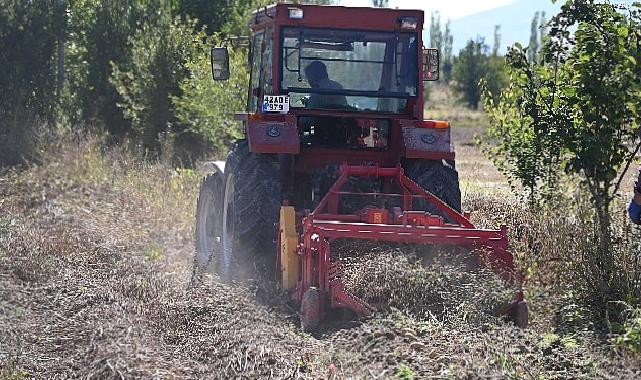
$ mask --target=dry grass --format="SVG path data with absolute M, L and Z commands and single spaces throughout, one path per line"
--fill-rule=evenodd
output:
M 574 247 L 572 220 L 555 220 L 553 215 L 531 215 L 510 198 L 484 174 L 470 174 L 469 181 L 477 181 L 486 190 L 478 196 L 471 186 L 465 197 L 466 208 L 476 211 L 474 222 L 481 225 L 509 224 L 521 266 L 531 272 L 533 286 L 527 290 L 532 306 L 532 328 L 522 331 L 502 322 L 493 312 L 508 290 L 486 271 L 462 271 L 460 265 L 448 262 L 426 266 L 417 258 L 422 253 L 413 248 L 363 245 L 352 249 L 349 287 L 372 302 L 379 302 L 385 309 L 370 320 L 355 322 L 333 321 L 316 337 L 300 332 L 295 316 L 277 295 L 273 304 L 257 300 L 255 285 L 221 285 L 214 276 L 205 275 L 200 283 L 192 283 L 193 223 L 199 174 L 186 170 L 175 170 L 169 161 L 147 162 L 142 155 L 125 147 L 103 148 L 99 139 L 78 139 L 51 146 L 42 165 L 0 175 L 0 379 L 87 378 L 91 379 L 170 378 L 391 378 L 405 374 L 421 378 L 638 378 L 638 356 L 616 355 L 590 331 L 567 327 L 573 316 L 571 289 L 560 288 L 554 276 L 570 270 L 560 258 Z M 459 169 L 472 173 L 471 163 L 480 161 L 478 150 L 467 156 L 464 150 Z M 529 254 L 536 247 L 537 257 Z

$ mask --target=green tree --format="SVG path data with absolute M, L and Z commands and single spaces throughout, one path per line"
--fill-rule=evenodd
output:
M 451 33 L 450 26 L 450 21 L 448 20 L 445 25 L 445 30 L 443 36 L 442 59 L 443 65 L 442 63 L 444 79 L 448 84 L 452 78 L 453 58 L 453 37 Z
M 443 35 L 441 27 L 440 16 L 440 12 L 431 12 L 430 31 L 430 35 L 429 33 L 430 41 L 430 48 L 435 48 L 441 50 L 443 46 Z
M 35 153 L 35 133 L 40 119 L 51 125 L 54 123 L 57 103 L 56 90 L 58 75 L 57 57 L 60 32 L 65 19 L 60 19 L 60 4 L 54 0 L 44 1 L 0 0 L 0 89 L 0 164 L 15 164 Z
M 526 57 L 526 50 L 517 44 L 509 49 L 507 57 L 509 78 L 508 84 L 500 93 L 499 98 L 489 89 L 487 81 L 483 81 L 482 88 L 485 109 L 490 121 L 490 127 L 488 131 L 489 143 L 483 145 L 485 152 L 507 179 L 514 190 L 519 183 L 527 190 L 526 197 L 532 207 L 538 206 L 541 199 L 552 199 L 561 168 L 559 160 L 561 152 L 560 141 L 550 126 L 556 122 L 554 115 L 543 112 L 536 106 L 550 100 L 540 89 L 554 81 L 553 71 L 547 67 L 531 66 Z
M 222 1 L 200 0 L 179 0 L 177 8 L 177 14 L 183 16 L 187 16 L 193 19 L 197 19 L 197 29 L 205 27 L 208 34 L 219 33 L 228 36 L 247 35 L 249 31 L 248 22 L 251 12 L 255 11 L 262 6 L 271 3 L 266 0 L 232 0 Z M 328 4 L 332 1 L 318 1 L 319 4 Z
M 539 42 L 540 46 L 543 46 L 545 42 L 546 37 L 548 33 L 547 21 L 546 17 L 546 13 L 544 11 L 542 12 L 541 13 L 540 21 L 539 34 Z
M 191 74 L 187 65 L 208 54 L 208 46 L 204 42 L 205 34 L 201 32 L 194 32 L 195 21 L 177 19 L 169 19 L 158 25 L 145 25 L 131 37 L 132 53 L 132 65 L 121 67 L 115 64 L 113 68 L 114 72 L 111 82 L 115 87 L 123 100 L 119 105 L 123 110 L 126 117 L 131 121 L 134 132 L 142 141 L 145 147 L 153 149 L 157 148 L 159 134 L 171 132 L 183 138 L 184 128 L 177 120 L 172 103 L 172 98 L 182 96 L 180 83 Z
M 212 79 L 209 59 L 208 55 L 198 55 L 195 61 L 186 64 L 191 74 L 180 82 L 181 96 L 173 96 L 171 100 L 178 120 L 186 128 L 186 132 L 198 137 L 200 141 L 206 142 L 214 151 L 216 155 L 221 156 L 232 141 L 242 137 L 242 129 L 239 123 L 234 121 L 233 116 L 234 112 L 245 109 L 247 102 L 247 94 L 246 87 L 249 80 L 249 74 L 247 66 L 247 53 L 246 49 L 231 47 L 230 54 L 231 78 L 224 82 L 214 82 Z
M 461 50 L 454 64 L 453 78 L 456 82 L 455 87 L 462 95 L 464 100 L 471 108 L 476 109 L 481 98 L 481 91 L 479 85 L 480 80 L 486 76 L 488 69 L 488 47 L 482 38 L 477 38 L 477 41 L 472 40 L 468 41 L 466 47 Z
M 539 16 L 539 12 L 536 11 L 531 23 L 531 32 L 529 44 L 527 48 L 527 53 L 528 61 L 532 63 L 536 63 L 539 52 L 540 44 L 539 45 L 540 38 L 539 29 L 540 25 Z
M 538 64 L 538 62 L 541 58 L 541 48 L 544 46 L 547 33 L 547 23 L 546 16 L 545 12 L 536 12 L 532 20 L 531 25 L 531 30 L 530 41 L 527 50 L 528 61 L 534 64 Z
M 69 22 L 66 53 L 67 57 L 66 72 L 68 90 L 66 94 L 68 103 L 64 109 L 69 113 L 79 108 L 79 115 L 70 115 L 71 121 L 90 123 L 100 122 L 108 132 L 116 136 L 122 136 L 130 131 L 130 123 L 118 105 L 123 100 L 111 81 L 114 66 L 125 67 L 132 63 L 132 55 L 130 39 L 143 25 L 156 25 L 172 18 L 173 0 L 69 0 L 68 6 Z
M 332 5 L 336 3 L 338 1 L 334 0 L 295 0 L 294 3 L 306 4 L 313 5 Z
M 499 25 L 495 25 L 494 34 L 494 42 L 492 50 L 492 55 L 493 57 L 497 57 L 499 55 L 501 43 L 501 34 L 500 29 L 501 31 L 501 26 Z
M 616 304 L 609 301 L 640 299 L 641 288 L 631 288 L 628 281 L 617 282 L 621 272 L 617 265 L 616 241 L 612 241 L 611 208 L 625 170 L 635 155 L 634 144 L 641 121 L 641 3 L 623 11 L 607 2 L 598 2 L 594 0 L 576 0 L 566 2 L 559 14 L 550 21 L 550 35 L 544 46 L 541 65 L 533 65 L 524 51 L 517 46 L 508 54 L 508 63 L 512 74 L 510 85 L 502 94 L 502 101 L 497 104 L 487 101 L 492 123 L 491 134 L 497 141 L 497 147 L 491 150 L 491 157 L 508 176 L 518 180 L 535 192 L 547 185 L 558 186 L 561 175 L 577 179 L 581 188 L 589 194 L 594 212 L 596 230 L 595 241 L 587 245 L 582 270 L 588 300 L 601 317 L 607 316 L 606 310 Z M 525 172 L 520 160 L 528 160 L 536 178 Z M 570 39 L 572 29 L 577 29 Z

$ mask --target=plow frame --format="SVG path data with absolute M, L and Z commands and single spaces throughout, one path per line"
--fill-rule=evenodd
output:
M 313 320 L 322 320 L 331 308 L 348 308 L 360 317 L 369 316 L 375 309 L 346 290 L 343 284 L 340 260 L 332 260 L 330 245 L 334 240 L 344 238 L 403 243 L 466 246 L 474 248 L 485 248 L 485 254 L 477 255 L 481 264 L 491 267 L 502 279 L 511 284 L 522 284 L 523 277 L 515 268 L 512 254 L 508 251 L 507 227 L 502 225 L 500 229 L 476 229 L 469 219 L 469 214 L 457 212 L 440 199 L 405 176 L 403 168 L 399 165 L 392 168 L 382 168 L 374 166 L 359 166 L 344 164 L 340 168 L 340 176 L 322 199 L 314 211 L 304 215 L 299 215 L 296 227 L 298 242 L 294 250 L 290 239 L 288 250 L 283 248 L 283 231 L 288 230 L 291 239 L 293 227 L 290 217 L 289 226 L 285 226 L 281 216 L 280 234 L 278 240 L 279 251 L 277 262 L 280 274 L 289 273 L 289 281 L 283 281 L 284 288 L 290 290 L 292 299 L 301 305 L 301 310 L 306 309 L 301 315 L 301 320 L 311 315 Z M 368 210 L 377 223 L 372 223 L 362 214 L 339 214 L 340 196 L 356 195 L 378 197 L 402 197 L 402 208 L 396 206 L 390 219 L 389 210 L 372 208 Z M 353 193 L 340 191 L 350 177 L 364 177 L 383 178 L 389 182 L 394 181 L 400 193 Z M 443 217 L 411 209 L 415 198 L 426 200 L 448 218 L 447 224 Z M 521 288 L 502 314 L 509 315 L 525 300 Z M 311 289 L 319 296 L 318 306 L 310 308 L 304 305 L 306 292 Z M 297 277 L 297 281 L 292 281 L 292 272 Z M 294 208 L 284 205 L 293 213 Z

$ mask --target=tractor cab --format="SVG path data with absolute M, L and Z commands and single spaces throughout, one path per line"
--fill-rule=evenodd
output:
M 437 80 L 439 71 L 437 49 L 423 49 L 422 35 L 423 11 L 278 4 L 255 11 L 251 20 L 250 79 L 246 112 L 237 114 L 237 119 L 244 121 L 252 152 L 261 153 L 299 153 L 311 157 L 321 149 L 388 153 L 385 162 L 395 165 L 406 148 L 401 128 L 423 123 L 423 95 L 424 81 Z M 228 60 L 225 48 L 214 48 L 211 53 L 214 79 L 226 79 L 229 74 Z M 441 152 L 447 159 L 453 159 L 448 130 L 434 131 L 435 140 L 423 150 Z M 298 166 L 309 168 L 329 164 L 305 160 Z M 362 162 L 368 155 L 355 153 L 355 160 Z M 408 130 L 408 137 L 415 140 L 416 136 Z

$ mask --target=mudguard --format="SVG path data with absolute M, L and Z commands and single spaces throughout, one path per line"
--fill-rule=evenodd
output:
M 249 141 L 249 147 L 251 152 L 256 153 L 283 153 L 296 154 L 300 153 L 300 142 L 297 127 L 295 122 L 287 121 L 260 121 L 248 120 L 246 124 L 247 137 Z
M 450 134 L 450 128 L 435 128 L 405 127 L 404 125 L 402 129 L 405 148 L 405 157 L 410 158 L 418 158 L 431 159 L 438 158 L 451 160 L 455 158 L 455 154 L 453 145 Z
M 224 176 L 225 165 L 225 161 L 207 161 L 202 164 L 202 171 L 203 171 L 205 175 L 215 173 L 221 176 L 221 177 Z

